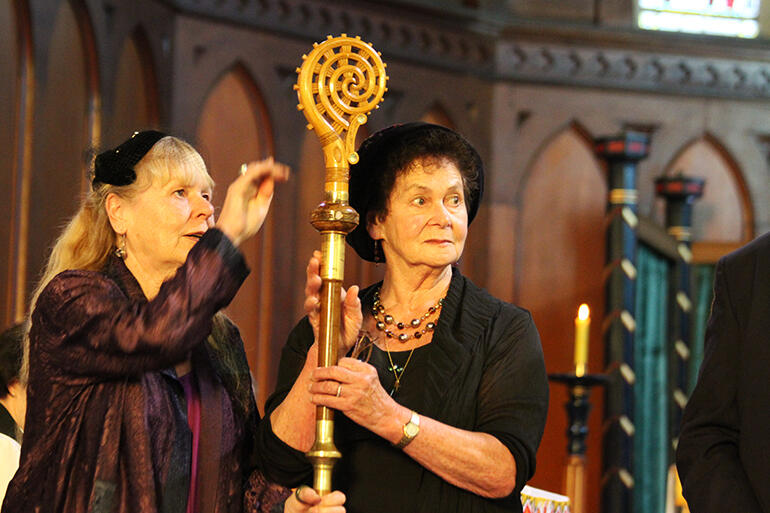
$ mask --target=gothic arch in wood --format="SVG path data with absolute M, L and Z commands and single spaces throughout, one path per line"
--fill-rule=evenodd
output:
M 159 104 L 156 66 L 146 32 L 141 25 L 137 25 L 129 37 L 124 40 L 118 61 L 114 83 L 113 103 L 109 126 L 105 128 L 104 147 L 112 147 L 122 141 L 134 131 L 149 128 L 157 128 L 159 123 Z
M 693 224 L 694 256 L 697 261 L 714 262 L 721 255 L 746 243 L 754 238 L 754 208 L 750 192 L 740 167 L 736 160 L 718 138 L 708 132 L 688 142 L 678 151 L 666 167 L 665 174 L 669 176 L 680 173 L 707 179 L 703 197 L 695 202 L 693 213 Z M 659 214 L 662 218 L 662 202 L 659 201 Z
M 589 304 L 594 320 L 591 329 L 589 371 L 599 372 L 604 368 L 600 321 L 604 303 L 602 275 L 605 258 L 605 237 L 604 220 L 607 190 L 603 171 L 593 153 L 592 139 L 581 125 L 573 121 L 545 141 L 533 159 L 522 182 L 516 203 L 519 207 L 518 225 L 516 229 L 515 283 L 517 303 L 531 311 L 541 337 L 548 372 L 569 372 L 573 365 L 574 318 L 581 302 Z M 564 387 L 552 387 L 548 419 L 541 447 L 548 448 L 548 453 L 538 459 L 538 470 L 532 485 L 561 482 L 566 454 L 563 435 L 568 423 L 563 408 L 568 396 Z M 588 483 L 587 489 L 598 491 L 600 471 L 601 414 L 590 416 L 587 479 L 597 481 Z M 598 510 L 598 495 L 588 497 L 588 510 Z M 594 409 L 601 411 L 601 397 L 592 397 Z
M 436 102 L 422 115 L 420 119 L 425 122 L 437 124 L 452 129 L 456 128 L 454 123 L 444 107 L 438 102 Z
M 29 213 L 29 183 L 31 159 L 31 140 L 34 93 L 34 66 L 30 12 L 28 0 L 16 0 L 4 3 L 0 11 L 0 76 L 4 77 L 0 83 L 0 146 L 6 149 L 0 156 L 0 204 L 7 205 L 6 215 L 0 225 L 0 276 L 4 277 L 0 282 L 0 326 L 5 327 L 22 319 L 26 310 L 25 299 L 26 284 L 27 230 Z
M 220 209 L 228 185 L 236 177 L 241 163 L 262 158 L 273 153 L 273 144 L 271 127 L 258 86 L 242 64 L 236 63 L 213 84 L 203 105 L 196 128 L 196 143 L 208 165 L 210 174 L 217 184 L 214 199 L 216 209 Z M 226 311 L 239 327 L 243 338 L 250 366 L 257 380 L 257 402 L 262 406 L 272 386 L 277 359 L 270 343 L 273 321 L 273 303 L 274 293 L 271 270 L 274 263 L 274 236 L 273 215 L 271 211 L 258 235 L 242 244 L 240 248 L 251 269 L 251 273 Z
M 91 18 L 84 0 L 68 0 L 60 3 L 50 35 L 49 44 L 46 48 L 35 48 L 36 55 L 45 56 L 36 73 L 34 134 L 31 169 L 28 241 L 28 252 L 26 286 L 28 292 L 37 279 L 48 254 L 48 250 L 68 218 L 76 211 L 80 197 L 89 185 L 88 171 L 90 166 L 89 149 L 99 145 L 101 134 L 101 96 L 97 55 Z

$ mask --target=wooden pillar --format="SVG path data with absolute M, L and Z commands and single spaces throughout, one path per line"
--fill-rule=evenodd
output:
M 628 513 L 632 511 L 633 502 L 634 388 L 635 377 L 634 368 L 635 297 L 638 211 L 638 193 L 636 185 L 636 174 L 638 162 L 649 154 L 649 137 L 645 134 L 627 132 L 620 135 L 596 139 L 595 148 L 596 155 L 606 162 L 609 190 L 606 221 L 607 239 L 607 264 L 604 271 L 606 298 L 606 312 L 603 325 L 607 382 L 605 400 L 605 432 L 603 442 L 602 508 L 605 513 Z
M 666 199 L 665 220 L 667 232 L 677 240 L 677 249 L 678 257 L 670 271 L 668 351 L 669 361 L 669 433 L 671 441 L 669 459 L 669 464 L 673 464 L 683 410 L 687 402 L 691 335 L 691 315 L 692 309 L 691 292 L 691 264 L 692 256 L 691 247 L 692 207 L 696 199 L 702 196 L 705 180 L 700 178 L 687 177 L 679 175 L 671 177 L 661 177 L 656 180 L 656 194 Z

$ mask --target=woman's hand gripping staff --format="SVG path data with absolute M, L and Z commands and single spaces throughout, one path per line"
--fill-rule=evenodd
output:
M 318 363 L 318 333 L 320 313 L 320 292 L 322 281 L 319 273 L 321 261 L 321 251 L 314 251 L 306 270 L 305 302 L 304 307 L 313 330 L 315 341 L 308 351 L 304 367 L 291 390 L 280 406 L 274 410 L 270 417 L 274 433 L 287 444 L 300 451 L 307 452 L 313 444 L 315 437 L 316 406 L 310 399 L 311 376 Z M 342 311 L 341 334 L 338 354 L 344 355 L 352 348 L 358 338 L 363 318 L 360 299 L 358 297 L 359 287 L 355 285 L 341 292 Z

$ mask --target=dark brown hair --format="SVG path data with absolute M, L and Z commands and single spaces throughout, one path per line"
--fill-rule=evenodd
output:
M 350 168 L 350 203 L 360 215 L 359 225 L 347 237 L 347 241 L 363 259 L 374 262 L 374 242 L 368 234 L 367 221 L 375 216 L 384 217 L 387 213 L 387 203 L 397 178 L 410 170 L 414 162 L 439 163 L 446 159 L 456 166 L 462 178 L 469 225 L 477 213 L 483 190 L 484 179 L 482 159 L 472 145 L 459 134 L 445 127 L 421 122 L 415 122 L 386 128 L 369 137 L 359 148 L 359 162 Z

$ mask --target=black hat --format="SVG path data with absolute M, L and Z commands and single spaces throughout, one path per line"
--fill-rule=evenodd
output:
M 168 134 L 152 130 L 147 131 L 135 132 L 131 137 L 116 148 L 100 153 L 94 161 L 94 176 L 92 184 L 104 183 L 116 186 L 124 186 L 132 183 L 137 179 L 134 167 L 150 150 L 158 141 Z
M 476 176 L 475 184 L 466 200 L 469 225 L 474 218 L 478 210 L 483 192 L 484 183 L 483 164 L 478 153 L 468 141 L 454 131 L 442 126 L 421 122 L 394 125 L 381 130 L 367 138 L 361 145 L 358 151 L 359 161 L 350 167 L 349 190 L 350 196 L 349 203 L 359 213 L 360 219 L 358 226 L 346 237 L 348 244 L 365 260 L 374 262 L 374 241 L 370 236 L 367 229 L 367 215 L 378 188 L 382 188 L 381 177 L 385 171 L 391 152 L 415 144 L 421 145 L 437 133 L 450 134 L 458 139 L 469 151 Z M 425 153 L 415 155 L 416 159 L 424 155 L 435 155 L 427 146 Z

